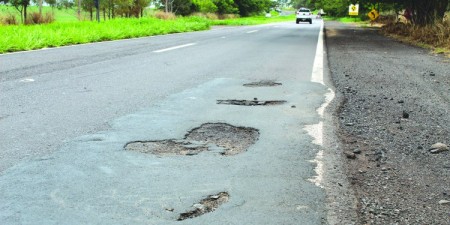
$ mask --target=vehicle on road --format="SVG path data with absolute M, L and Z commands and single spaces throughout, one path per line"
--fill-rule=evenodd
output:
M 310 9 L 306 8 L 301 8 L 297 11 L 296 16 L 296 24 L 299 24 L 300 21 L 305 22 L 310 22 L 308 23 L 312 24 L 312 14 Z

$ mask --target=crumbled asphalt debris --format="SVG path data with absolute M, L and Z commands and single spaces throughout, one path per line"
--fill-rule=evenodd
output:
M 442 60 L 444 56 L 432 56 L 425 50 L 400 43 L 379 35 L 375 29 L 357 28 L 350 24 L 343 24 L 329 21 L 325 23 L 326 33 L 327 52 L 332 81 L 342 103 L 337 112 L 336 118 L 340 124 L 338 134 L 343 152 L 361 148 L 363 154 L 352 160 L 346 160 L 347 175 L 358 200 L 358 224 L 384 225 L 389 224 L 449 224 L 448 204 L 437 204 L 442 200 L 449 200 L 447 195 L 442 194 L 443 190 L 448 194 L 450 181 L 449 151 L 443 151 L 431 155 L 431 146 L 437 143 L 448 143 L 450 135 L 450 78 L 449 61 Z M 357 120 L 357 126 L 347 126 Z M 357 87 L 358 91 L 354 92 L 352 87 Z M 357 36 L 352 30 L 358 30 Z
M 210 195 L 206 198 L 201 200 L 200 202 L 193 205 L 191 210 L 188 211 L 184 213 L 181 213 L 177 220 L 180 221 L 193 218 L 198 217 L 204 214 L 209 213 L 216 210 L 219 206 L 227 202 L 228 202 L 230 195 L 226 192 L 221 192 L 219 193 L 214 195 Z

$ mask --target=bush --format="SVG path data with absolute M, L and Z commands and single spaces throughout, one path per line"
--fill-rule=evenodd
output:
M 27 18 L 26 24 L 46 24 L 51 23 L 55 21 L 54 15 L 52 13 L 48 12 L 44 15 L 41 14 L 37 12 L 32 12 Z
M 213 13 L 195 13 L 191 15 L 193 16 L 205 18 L 212 20 L 216 20 L 220 18 L 219 17 L 217 14 Z
M 160 11 L 157 11 L 153 16 L 156 18 L 166 20 L 171 20 L 176 19 L 176 15 L 173 13 L 168 13 Z
M 18 24 L 18 20 L 17 22 L 16 17 L 12 14 L 7 14 L 7 15 L 2 17 L 1 19 L 0 17 L 0 23 L 6 25 L 16 25 Z
M 402 36 L 409 39 L 411 41 L 430 45 L 434 47 L 441 48 L 446 48 L 450 49 L 450 23 L 446 21 L 441 22 L 437 22 L 433 25 L 421 26 L 409 24 L 399 23 L 394 23 L 388 24 L 382 27 L 382 32 L 386 34 L 393 34 Z
M 237 14 L 222 14 L 224 15 L 219 15 L 219 19 L 225 20 L 226 19 L 236 19 L 241 17 Z

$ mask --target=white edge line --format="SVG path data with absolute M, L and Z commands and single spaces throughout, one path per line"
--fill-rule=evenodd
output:
M 313 66 L 313 70 L 311 78 L 311 82 L 319 83 L 323 85 L 324 85 L 323 78 L 323 31 L 324 23 L 322 22 L 320 29 L 317 45 L 316 49 L 316 53 Z
M 159 53 L 173 50 L 181 48 L 188 47 L 194 45 L 196 45 L 196 43 L 188 43 L 190 44 L 186 44 L 172 47 L 159 50 L 153 51 L 155 53 Z
M 324 23 L 322 22 L 320 29 L 314 62 L 313 66 L 313 70 L 311 78 L 311 82 L 319 83 L 325 86 L 323 76 L 323 61 L 324 57 L 323 40 L 323 33 Z M 316 164 L 314 171 L 316 172 L 316 176 L 314 176 L 308 180 L 313 183 L 318 187 L 323 188 L 323 178 L 325 171 L 323 159 L 324 155 L 324 151 L 320 148 L 314 159 L 309 161 Z M 324 126 L 323 121 L 318 122 L 320 123 L 305 126 L 304 129 L 313 139 L 312 143 L 317 145 L 323 147 L 323 132 Z M 324 113 L 325 109 L 333 99 L 335 95 L 333 91 L 328 87 L 328 91 L 325 95 L 325 102 L 316 110 L 322 120 L 324 117 Z
M 246 32 L 248 34 L 258 32 L 258 30 L 254 30 Z

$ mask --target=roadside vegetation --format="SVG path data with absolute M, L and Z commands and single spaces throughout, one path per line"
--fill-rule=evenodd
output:
M 0 0 L 0 53 L 101 41 L 182 32 L 204 30 L 216 25 L 234 26 L 245 25 L 251 25 L 292 20 L 294 16 L 281 16 L 277 14 L 282 9 L 294 10 L 300 7 L 307 7 L 317 11 L 321 8 L 326 14 L 325 19 L 331 19 L 343 22 L 358 22 L 368 24 L 368 12 L 375 8 L 381 14 L 380 18 L 375 22 L 383 24 L 382 33 L 419 46 L 433 48 L 435 52 L 450 54 L 450 28 L 449 15 L 444 13 L 450 10 L 450 0 L 368 0 L 360 1 L 359 16 L 355 17 L 348 17 L 348 6 L 355 1 L 348 0 L 230 0 L 53 0 Z
M 212 26 L 221 25 L 235 26 L 244 25 L 253 25 L 285 21 L 293 21 L 294 15 L 288 16 L 281 16 L 274 9 L 278 6 L 270 0 L 171 0 L 138 0 L 134 1 L 108 0 L 99 0 L 99 10 L 97 15 L 94 0 L 78 2 L 78 0 L 44 0 L 48 6 L 40 6 L 39 0 L 32 0 L 36 3 L 32 7 L 30 0 L 0 0 L 0 53 L 20 51 L 87 43 L 157 35 L 194 31 L 207 30 Z M 150 3 L 152 7 L 147 7 Z
M 411 23 L 391 22 L 386 24 L 381 28 L 381 32 L 386 35 L 395 38 L 404 42 L 408 43 L 422 47 L 432 49 L 434 53 L 445 54 L 450 58 L 450 23 L 449 19 L 444 21 L 436 22 L 436 23 L 423 26 L 416 25 Z
M 306 0 L 305 2 L 308 7 L 317 8 L 322 8 L 326 13 L 327 19 L 337 20 L 343 22 L 357 22 L 365 26 L 374 25 L 369 21 L 368 13 L 373 9 L 377 10 L 381 15 L 374 23 L 382 26 L 381 31 L 384 35 L 392 37 L 404 42 L 431 49 L 436 53 L 444 53 L 450 57 L 450 1 L 448 0 L 369 0 L 359 1 L 359 15 L 356 17 L 349 17 L 348 14 L 349 5 L 356 2 L 348 0 L 337 1 L 333 0 Z

